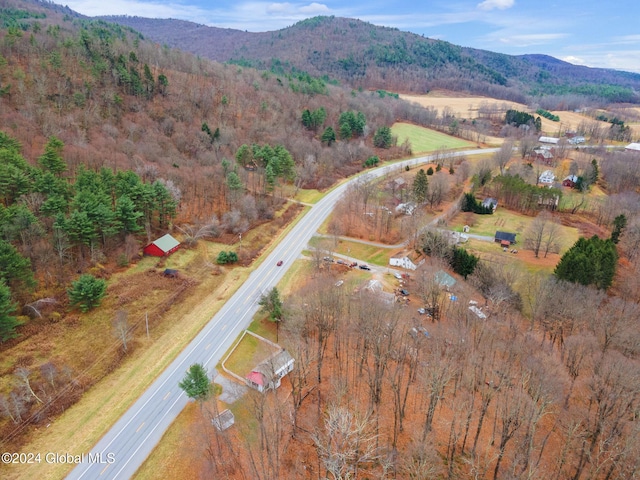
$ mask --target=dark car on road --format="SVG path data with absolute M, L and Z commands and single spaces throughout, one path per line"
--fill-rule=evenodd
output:
M 369 266 L 362 264 L 364 265 L 360 265 L 359 268 L 363 270 L 371 270 Z
M 277 266 L 281 266 L 283 265 L 283 261 L 281 260 L 280 259 L 277 263 Z

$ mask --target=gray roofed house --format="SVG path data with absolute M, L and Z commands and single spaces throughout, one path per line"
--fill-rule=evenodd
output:
M 486 208 L 492 208 L 493 211 L 495 211 L 497 207 L 498 203 L 497 199 L 489 197 L 484 200 L 481 205 Z

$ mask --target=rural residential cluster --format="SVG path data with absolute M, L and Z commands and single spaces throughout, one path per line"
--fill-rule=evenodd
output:
M 46 0 L 0 0 L 0 478 L 15 479 L 451 479 L 628 480 L 640 478 L 640 74 L 578 66 L 539 55 L 512 56 L 474 49 L 352 19 L 325 16 L 309 18 L 277 32 L 255 33 L 132 16 L 88 17 Z

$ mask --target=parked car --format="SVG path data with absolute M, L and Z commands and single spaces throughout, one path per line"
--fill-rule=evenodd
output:
M 337 262 L 335 263 L 342 265 L 347 265 L 347 263 L 345 261 L 341 260 L 337 260 Z
M 401 274 L 396 272 L 394 273 L 394 277 L 398 279 L 402 279 L 403 278 Z
M 424 308 L 420 308 L 417 310 L 420 315 L 422 315 L 426 313 L 426 309 Z
M 283 264 L 283 260 L 279 260 L 277 263 L 277 266 L 282 266 Z
M 409 292 L 405 289 L 400 289 L 400 291 L 401 295 L 406 296 L 410 295 L 409 294 Z
M 358 266 L 358 263 L 356 262 L 354 262 L 349 265 L 352 269 L 353 268 Z
M 363 270 L 371 270 L 369 266 L 362 264 L 364 265 L 360 265 L 359 268 Z
M 343 285 L 344 281 L 342 280 L 338 280 L 335 284 L 336 287 L 341 287 L 339 286 Z
M 329 257 L 330 256 L 326 256 L 322 259 L 327 262 L 332 262 L 334 261 L 333 258 Z

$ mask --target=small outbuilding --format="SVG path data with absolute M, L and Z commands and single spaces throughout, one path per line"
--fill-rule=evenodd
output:
M 180 242 L 173 237 L 169 233 L 163 236 L 144 247 L 143 251 L 145 255 L 155 256 L 160 257 L 168 256 L 177 250 L 180 246 Z
M 629 143 L 625 148 L 625 150 L 633 152 L 640 152 L 640 143 Z
M 495 242 L 505 246 L 515 244 L 516 242 L 516 234 L 507 232 L 500 231 L 496 231 L 494 239 Z
M 450 275 L 442 270 L 436 272 L 434 276 L 435 281 L 442 287 L 447 289 L 452 287 L 456 284 L 456 280 Z
M 218 431 L 223 431 L 227 429 L 232 426 L 235 422 L 235 418 L 233 414 L 229 409 L 226 409 L 220 413 L 215 417 L 211 421 L 212 425 L 214 425 Z
M 556 137 L 542 136 L 540 137 L 539 138 L 539 142 L 548 144 L 552 144 L 556 145 L 559 143 L 560 139 Z

